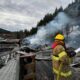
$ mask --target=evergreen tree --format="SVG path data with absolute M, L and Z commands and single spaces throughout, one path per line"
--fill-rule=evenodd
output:
M 44 26 L 55 18 L 59 12 L 63 11 L 63 8 L 61 7 L 58 9 L 56 8 L 54 13 L 53 14 L 49 14 L 49 13 L 45 15 L 46 16 L 37 23 L 37 27 L 39 27 Z

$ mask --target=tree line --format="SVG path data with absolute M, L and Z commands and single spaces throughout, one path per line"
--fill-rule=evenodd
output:
M 36 27 L 31 29 L 29 32 L 26 28 L 23 32 L 22 30 L 20 31 L 14 32 L 14 34 L 15 34 L 17 38 L 22 38 L 27 37 L 33 35 L 37 33 L 38 29 L 39 28 L 43 26 L 44 26 L 55 18 L 59 12 L 63 11 L 63 8 L 61 6 L 58 10 L 57 7 L 54 12 L 54 13 L 51 14 L 49 13 L 44 16 L 43 19 L 42 19 L 38 22 Z

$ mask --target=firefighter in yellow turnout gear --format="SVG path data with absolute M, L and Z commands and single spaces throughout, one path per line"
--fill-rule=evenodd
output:
M 52 46 L 53 53 L 52 56 L 52 61 L 53 69 L 54 77 L 55 79 L 53 80 L 71 80 L 72 73 L 69 65 L 70 65 L 71 58 L 68 56 L 65 48 L 64 37 L 65 36 L 61 34 L 57 34 L 55 38 L 55 40 Z

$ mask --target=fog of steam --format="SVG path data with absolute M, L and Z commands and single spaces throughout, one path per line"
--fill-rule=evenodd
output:
M 38 28 L 37 34 L 31 37 L 30 38 L 29 40 L 31 44 L 43 44 L 48 43 L 48 40 L 45 39 L 51 35 L 54 35 L 56 31 L 57 32 L 59 30 L 60 30 L 65 27 L 67 27 L 65 26 L 69 23 L 70 19 L 64 12 L 60 12 L 55 18 L 54 20 L 53 20 L 45 26 L 42 26 L 39 30 Z
M 68 45 L 72 47 L 76 48 L 80 47 L 80 30 L 79 26 L 74 26 L 73 30 L 69 35 L 68 42 L 67 46 Z
M 49 36 L 54 35 L 57 31 L 62 30 L 67 26 L 68 23 L 70 28 L 71 27 L 74 26 L 74 27 L 72 32 L 69 34 L 68 39 L 67 39 L 66 35 L 65 35 L 67 42 L 68 40 L 67 44 L 70 48 L 70 46 L 76 48 L 80 47 L 80 43 L 79 45 L 80 41 L 80 29 L 78 25 L 77 27 L 78 22 L 74 19 L 75 20 L 73 20 L 66 15 L 66 13 L 62 12 L 60 12 L 55 18 L 54 20 L 53 20 L 45 26 L 40 27 L 37 32 L 37 34 L 27 38 L 25 39 L 29 40 L 30 44 L 34 45 L 35 44 L 42 45 L 47 44 L 51 41 L 50 40 Z M 75 26 L 73 25 L 77 25 Z

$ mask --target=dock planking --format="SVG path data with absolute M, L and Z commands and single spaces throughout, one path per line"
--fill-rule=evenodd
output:
M 6 64 L 8 65 L 6 65 L 0 69 L 0 80 L 18 80 L 19 75 L 17 74 L 19 74 L 18 67 L 19 63 L 18 65 L 19 61 L 18 63 L 19 60 L 11 59 L 13 60 L 11 60 Z
M 16 47 L 20 47 L 17 45 L 19 43 L 15 41 L 12 40 L 2 41 L 2 42 L 0 42 L 0 58 L 3 60 L 3 58 L 5 58 L 5 62 L 6 64 L 4 66 L 0 68 L 0 80 L 19 80 L 19 56 L 15 55 L 15 51 L 18 50 L 19 48 Z M 16 59 L 14 59 L 15 57 Z M 15 55 L 15 56 L 14 55 Z

